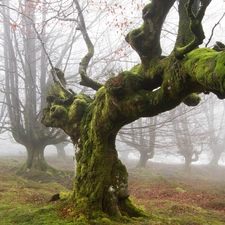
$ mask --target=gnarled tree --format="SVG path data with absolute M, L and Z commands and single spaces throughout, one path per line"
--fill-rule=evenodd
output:
M 167 14 L 176 0 L 153 0 L 144 7 L 142 12 L 143 24 L 140 28 L 133 30 L 126 36 L 126 40 L 139 55 L 142 62 L 130 70 L 122 72 L 115 77 L 109 79 L 104 85 L 90 79 L 86 73 L 87 66 L 94 52 L 93 47 L 87 33 L 79 4 L 75 1 L 79 14 L 79 26 L 88 47 L 88 53 L 81 61 L 80 66 L 81 84 L 96 90 L 95 99 L 83 94 L 71 94 L 62 90 L 58 84 L 54 83 L 54 88 L 60 90 L 57 94 L 53 93 L 49 98 L 48 106 L 43 109 L 43 116 L 42 123 L 47 126 L 61 128 L 66 132 L 77 147 L 76 156 L 77 164 L 74 185 L 73 200 L 75 204 L 74 209 L 77 221 L 81 220 L 85 221 L 98 217 L 99 213 L 116 217 L 123 215 L 130 217 L 144 215 L 141 211 L 134 207 L 129 199 L 128 181 L 128 175 L 125 167 L 118 158 L 115 143 L 116 136 L 121 127 L 141 117 L 151 117 L 174 108 L 182 102 L 190 106 L 196 106 L 200 101 L 199 92 L 213 92 L 222 100 L 225 96 L 225 51 L 218 52 L 208 48 L 198 48 L 205 38 L 201 23 L 206 9 L 211 0 L 200 0 L 198 12 L 194 13 L 192 9 L 195 0 L 179 0 L 179 17 L 180 15 L 178 34 L 174 49 L 166 58 L 161 55 L 160 38 L 161 29 Z

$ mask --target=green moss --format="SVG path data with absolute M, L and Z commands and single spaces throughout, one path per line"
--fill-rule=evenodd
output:
M 219 91 L 221 92 L 225 92 L 225 52 L 223 51 L 219 53 L 216 59 L 216 66 L 214 72 L 213 70 L 212 79 L 213 81 L 218 80 L 220 84 Z
M 3 225 L 16 224 L 27 225 L 34 224 L 32 225 L 49 224 L 61 224 L 59 225 L 68 224 L 74 224 L 68 219 L 63 220 L 59 217 L 58 208 L 55 204 L 48 203 L 53 193 L 57 193 L 59 190 L 66 191 L 66 188 L 56 183 L 39 183 L 40 179 L 35 182 L 31 180 L 26 180 L 17 176 L 10 174 L 4 175 L 0 172 L 1 186 L 0 211 L 1 223 Z M 51 180 L 48 178 L 48 182 Z
M 60 191 L 60 200 L 64 200 L 62 201 L 69 199 L 70 199 L 70 198 L 72 194 L 72 193 L 73 192 L 69 191 L 64 192 L 66 191 Z
M 212 77 L 216 64 L 216 59 L 219 53 L 215 51 L 207 48 L 201 48 L 203 49 L 198 49 L 193 51 L 188 54 L 186 59 L 185 66 L 190 75 L 191 75 L 192 72 L 193 74 L 192 78 L 197 80 L 202 84 L 207 87 L 213 87 L 214 83 Z
M 135 91 L 139 90 L 142 85 L 143 85 L 145 81 L 143 76 L 138 73 L 137 73 L 140 68 L 138 67 L 136 67 L 132 69 L 132 72 L 128 71 L 125 71 L 121 73 L 116 77 L 109 79 L 105 85 L 107 93 L 111 98 L 111 96 L 119 100 L 122 100 L 124 97 L 134 93 Z
M 130 199 L 128 198 L 119 202 L 119 207 L 122 215 L 123 215 L 129 218 L 129 217 L 133 218 L 131 217 L 149 217 L 149 215 L 140 208 L 134 205 Z
M 84 113 L 84 112 L 88 105 L 86 101 L 83 99 L 78 99 L 80 98 L 76 99 L 75 99 L 71 105 L 69 111 L 68 115 L 69 121 L 69 123 L 75 123 L 80 122 L 81 119 Z
M 68 112 L 66 108 L 60 105 L 55 105 L 51 107 L 50 110 L 50 117 L 57 119 L 59 119 L 59 118 L 63 120 L 66 120 L 67 122 L 67 116 Z
M 132 73 L 136 74 L 140 74 L 140 73 L 142 66 L 141 64 L 138 64 L 134 66 L 130 71 Z
M 180 193 L 185 193 L 187 191 L 181 188 L 182 187 L 178 187 L 174 189 L 176 190 L 176 191 Z
M 51 176 L 52 176 L 52 172 L 50 171 L 46 171 L 46 174 L 50 175 Z
M 190 106 L 194 106 L 198 105 L 201 100 L 200 96 L 198 94 L 194 93 L 189 95 L 184 99 L 183 103 L 184 102 L 186 105 Z

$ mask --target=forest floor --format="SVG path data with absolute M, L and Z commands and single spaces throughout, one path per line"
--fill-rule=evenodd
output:
M 183 165 L 179 164 L 167 164 L 148 162 L 147 170 L 138 170 L 134 169 L 136 161 L 128 162 L 127 166 L 129 173 L 129 186 L 131 194 L 131 200 L 138 206 L 151 216 L 147 219 L 143 219 L 131 222 L 128 224 L 155 225 L 162 225 L 166 224 L 179 225 L 220 225 L 225 224 L 225 167 L 221 166 L 215 167 L 211 167 L 207 165 L 193 165 L 190 173 L 183 172 Z M 34 173 L 28 177 L 20 177 L 14 174 L 26 159 L 23 157 L 11 157 L 1 157 L 0 162 L 0 225 L 7 225 L 15 224 L 26 225 L 36 225 L 47 224 L 62 225 L 73 224 L 72 219 L 69 215 L 71 211 L 71 205 L 62 205 L 61 201 L 48 202 L 55 193 L 66 192 L 72 190 L 73 184 L 73 162 L 70 158 L 65 161 L 49 156 L 47 160 L 50 165 L 65 172 L 54 177 L 50 174 L 44 174 Z M 124 223 L 111 223 L 107 222 L 104 224 L 126 224 Z

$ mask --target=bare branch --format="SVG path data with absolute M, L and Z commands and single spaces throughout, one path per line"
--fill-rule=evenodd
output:
M 85 42 L 88 49 L 88 53 L 84 56 L 79 65 L 79 72 L 81 77 L 81 81 L 80 83 L 81 85 L 89 87 L 95 90 L 97 90 L 103 86 L 103 85 L 93 80 L 89 77 L 88 78 L 87 73 L 86 71 L 90 61 L 94 54 L 94 47 L 91 41 L 87 32 L 87 31 L 83 15 L 79 2 L 76 0 L 74 0 L 75 5 L 78 12 L 78 28 L 81 32 Z
M 54 66 L 53 65 L 53 64 L 45 47 L 44 42 L 43 42 L 41 37 L 34 24 L 35 23 L 32 23 L 33 27 L 34 30 L 37 36 L 37 37 L 41 44 L 45 54 L 46 54 L 47 58 L 52 69 L 51 68 L 51 72 L 53 79 L 54 83 L 57 83 L 63 91 L 70 95 L 73 95 L 73 93 L 69 90 L 65 88 L 65 87 L 60 80 L 57 75 L 57 72 Z

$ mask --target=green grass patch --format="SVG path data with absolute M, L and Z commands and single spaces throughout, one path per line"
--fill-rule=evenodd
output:
M 114 225 L 128 224 L 135 225 L 219 225 L 225 224 L 225 170 L 220 166 L 213 171 L 211 167 L 194 167 L 193 173 L 185 174 L 178 166 L 158 164 L 152 164 L 150 168 L 142 171 L 130 170 L 129 179 L 129 185 L 132 202 L 149 214 L 149 218 L 131 218 L 131 220 L 112 221 L 107 218 L 99 218 L 91 224 Z M 71 190 L 72 178 L 68 175 L 71 173 L 60 173 L 55 177 L 49 173 L 42 178 L 43 174 L 33 170 L 34 176 L 32 180 L 20 177 L 14 174 L 19 167 L 22 163 L 16 160 L 8 159 L 6 160 L 0 160 L 0 211 L 1 225 L 11 225 L 15 224 L 24 225 L 31 225 L 53 224 L 55 225 L 80 224 L 73 221 L 72 210 L 72 205 L 63 201 L 48 202 L 54 194 L 60 193 L 64 199 Z M 73 165 L 71 165 L 71 172 L 73 169 Z M 46 178 L 51 177 L 51 179 Z

